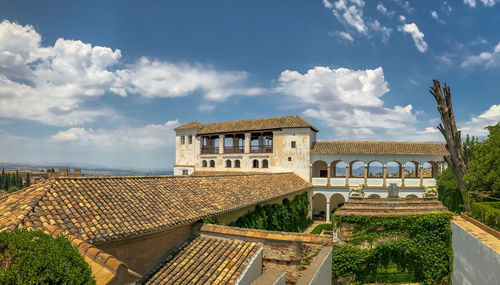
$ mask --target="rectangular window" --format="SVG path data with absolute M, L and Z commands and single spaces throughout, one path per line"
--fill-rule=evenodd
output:
M 292 161 L 292 157 L 288 157 L 288 161 Z
M 291 144 L 291 148 L 296 148 L 296 141 L 292 141 Z
M 182 175 L 188 175 L 188 170 L 182 170 Z
M 181 144 L 184 145 L 185 143 L 185 136 L 181 136 Z
M 188 144 L 192 144 L 193 138 L 192 134 L 191 136 L 190 134 L 188 137 Z

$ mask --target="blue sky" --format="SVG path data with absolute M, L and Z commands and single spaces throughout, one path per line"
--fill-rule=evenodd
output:
M 174 127 L 190 121 L 210 122 L 298 114 L 320 129 L 319 140 L 336 140 L 442 141 L 441 135 L 435 129 L 439 119 L 434 98 L 427 92 L 433 77 L 450 84 L 457 123 L 464 133 L 480 136 L 486 135 L 484 127 L 500 121 L 500 4 L 493 0 L 438 1 L 363 0 L 317 1 L 153 1 L 147 3 L 135 1 L 88 1 L 77 3 L 61 1 L 0 1 L 0 162 L 91 164 L 113 167 L 155 168 L 170 169 L 174 162 Z

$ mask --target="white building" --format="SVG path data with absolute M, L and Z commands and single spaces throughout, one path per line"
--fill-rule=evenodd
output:
M 364 191 L 368 197 L 387 197 L 387 187 L 394 182 L 399 188 L 400 197 L 422 197 L 423 186 L 434 186 L 437 173 L 444 163 L 443 156 L 447 153 L 445 143 L 358 141 L 316 141 L 317 129 L 299 116 L 280 117 L 222 122 L 204 124 L 194 121 L 176 128 L 176 160 L 174 168 L 174 175 L 189 175 L 195 172 L 293 172 L 313 184 L 313 214 L 322 215 L 329 221 L 331 211 L 344 203 L 347 198 L 349 186 L 367 185 Z

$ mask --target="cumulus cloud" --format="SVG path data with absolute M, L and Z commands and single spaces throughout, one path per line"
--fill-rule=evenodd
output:
M 51 141 L 56 143 L 60 142 L 76 144 L 82 146 L 95 146 L 101 148 L 119 148 L 148 149 L 171 146 L 175 144 L 175 133 L 173 129 L 179 125 L 178 120 L 169 121 L 164 124 L 152 124 L 137 128 L 128 127 L 126 128 L 113 130 L 101 129 L 71 128 L 57 133 L 51 137 Z
M 495 5 L 498 1 L 494 0 L 481 0 L 482 4 L 486 7 L 491 7 Z M 464 0 L 464 3 L 468 5 L 469 7 L 474 8 L 476 5 L 476 0 Z
M 440 23 L 445 24 L 444 20 L 441 19 L 436 11 L 432 10 L 434 11 L 431 11 L 431 15 L 433 19 L 434 19 Z
M 497 105 L 493 105 L 487 110 L 478 116 L 473 116 L 469 121 L 460 123 L 457 124 L 463 135 L 470 134 L 468 135 L 483 137 L 488 135 L 488 131 L 484 127 L 494 125 L 500 122 L 500 104 Z
M 412 110 L 412 105 L 389 107 L 385 107 L 381 97 L 389 91 L 388 83 L 385 81 L 382 68 L 362 70 L 353 70 L 345 68 L 331 69 L 327 67 L 316 67 L 303 74 L 296 71 L 285 70 L 280 74 L 278 91 L 294 98 L 302 104 L 308 104 L 311 108 L 306 109 L 303 114 L 308 117 L 323 121 L 335 130 L 335 136 L 354 138 L 372 138 L 376 130 L 385 130 L 403 128 L 409 123 L 414 122 L 416 118 Z
M 244 87 L 248 74 L 240 71 L 219 71 L 207 66 L 196 64 L 179 64 L 142 58 L 123 69 L 116 70 L 121 62 L 121 50 L 106 47 L 96 46 L 76 40 L 57 39 L 53 46 L 42 46 L 40 34 L 31 26 L 24 26 L 4 20 L 0 25 L 0 116 L 4 117 L 37 121 L 49 125 L 62 126 L 79 125 L 93 121 L 98 117 L 116 115 L 112 109 L 98 106 L 86 107 L 87 104 L 95 103 L 95 99 L 112 92 L 123 96 L 133 93 L 146 97 L 173 97 L 186 96 L 198 90 L 207 100 L 221 101 L 232 95 L 256 95 L 263 91 L 259 88 Z
M 399 30 L 405 33 L 406 33 L 410 34 L 414 42 L 416 47 L 421 53 L 425 53 L 428 47 L 428 46 L 424 39 L 424 34 L 420 31 L 418 27 L 415 23 L 410 23 L 412 24 L 405 24 L 401 27 L 399 27 Z
M 395 12 L 396 11 L 391 11 L 386 8 L 383 4 L 379 2 L 376 7 L 376 9 L 384 15 L 390 17 L 394 16 Z
M 341 31 L 340 33 L 339 31 L 339 35 L 342 39 L 352 42 L 355 40 L 353 38 L 349 33 Z
M 476 65 L 483 65 L 487 67 L 497 66 L 500 62 L 500 42 L 494 47 L 493 51 L 489 52 L 483 52 L 477 55 L 474 55 L 466 57 L 464 61 L 463 61 L 461 65 L 462 67 L 466 67 Z
M 475 7 L 476 5 L 476 1 L 474 0 L 464 0 L 464 3 L 468 5 L 470 7 Z

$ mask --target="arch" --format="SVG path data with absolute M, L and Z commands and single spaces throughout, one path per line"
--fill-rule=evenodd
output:
M 418 162 L 414 161 L 409 161 L 404 164 L 405 168 L 405 178 L 417 178 L 418 176 L 418 166 L 419 166 Z
M 402 170 L 401 163 L 396 161 L 391 161 L 386 164 L 386 177 L 389 178 L 400 178 L 402 177 L 401 172 Z
M 208 165 L 207 161 L 206 160 L 202 160 L 202 167 L 206 168 Z
M 349 177 L 356 177 L 360 178 L 364 177 L 364 166 L 365 166 L 364 162 L 359 160 L 355 160 L 355 161 L 350 162 L 349 167 Z
M 234 163 L 234 167 L 236 168 L 240 168 L 241 167 L 240 162 L 240 160 L 235 160 Z
M 331 177 L 338 177 L 336 178 L 345 177 L 346 175 L 346 165 L 347 165 L 344 161 L 338 160 L 337 161 L 333 161 L 331 165 Z
M 210 167 L 213 168 L 215 167 L 215 161 L 214 160 L 210 160 Z
M 255 158 L 252 162 L 252 167 L 255 168 L 259 168 L 259 161 L 256 159 Z
M 409 194 L 411 195 L 407 195 L 406 198 L 407 199 L 418 199 L 418 196 L 414 194 Z
M 326 198 L 324 194 L 321 193 L 317 193 L 313 195 L 312 199 L 312 203 L 313 219 L 320 220 L 325 220 L 326 218 Z
M 262 168 L 268 168 L 269 167 L 269 163 L 267 159 L 263 159 L 265 160 L 262 160 Z
M 312 177 L 322 177 L 326 178 L 327 176 L 327 163 L 323 161 L 319 160 L 317 161 L 315 161 L 312 166 Z
M 376 194 L 370 194 L 368 197 L 368 199 L 379 199 L 382 197 L 380 195 Z
M 383 166 L 382 162 L 374 160 L 368 163 L 368 178 L 382 178 L 383 176 Z
M 232 166 L 232 161 L 228 159 L 227 161 L 226 159 L 225 165 L 226 163 L 226 168 L 231 168 Z
M 423 178 L 435 178 L 437 175 L 438 170 L 438 166 L 436 162 L 432 161 L 428 161 L 422 164 L 422 174 Z
M 330 208 L 333 214 L 334 210 L 335 210 L 345 204 L 345 199 L 343 195 L 342 194 L 334 193 L 330 198 Z

